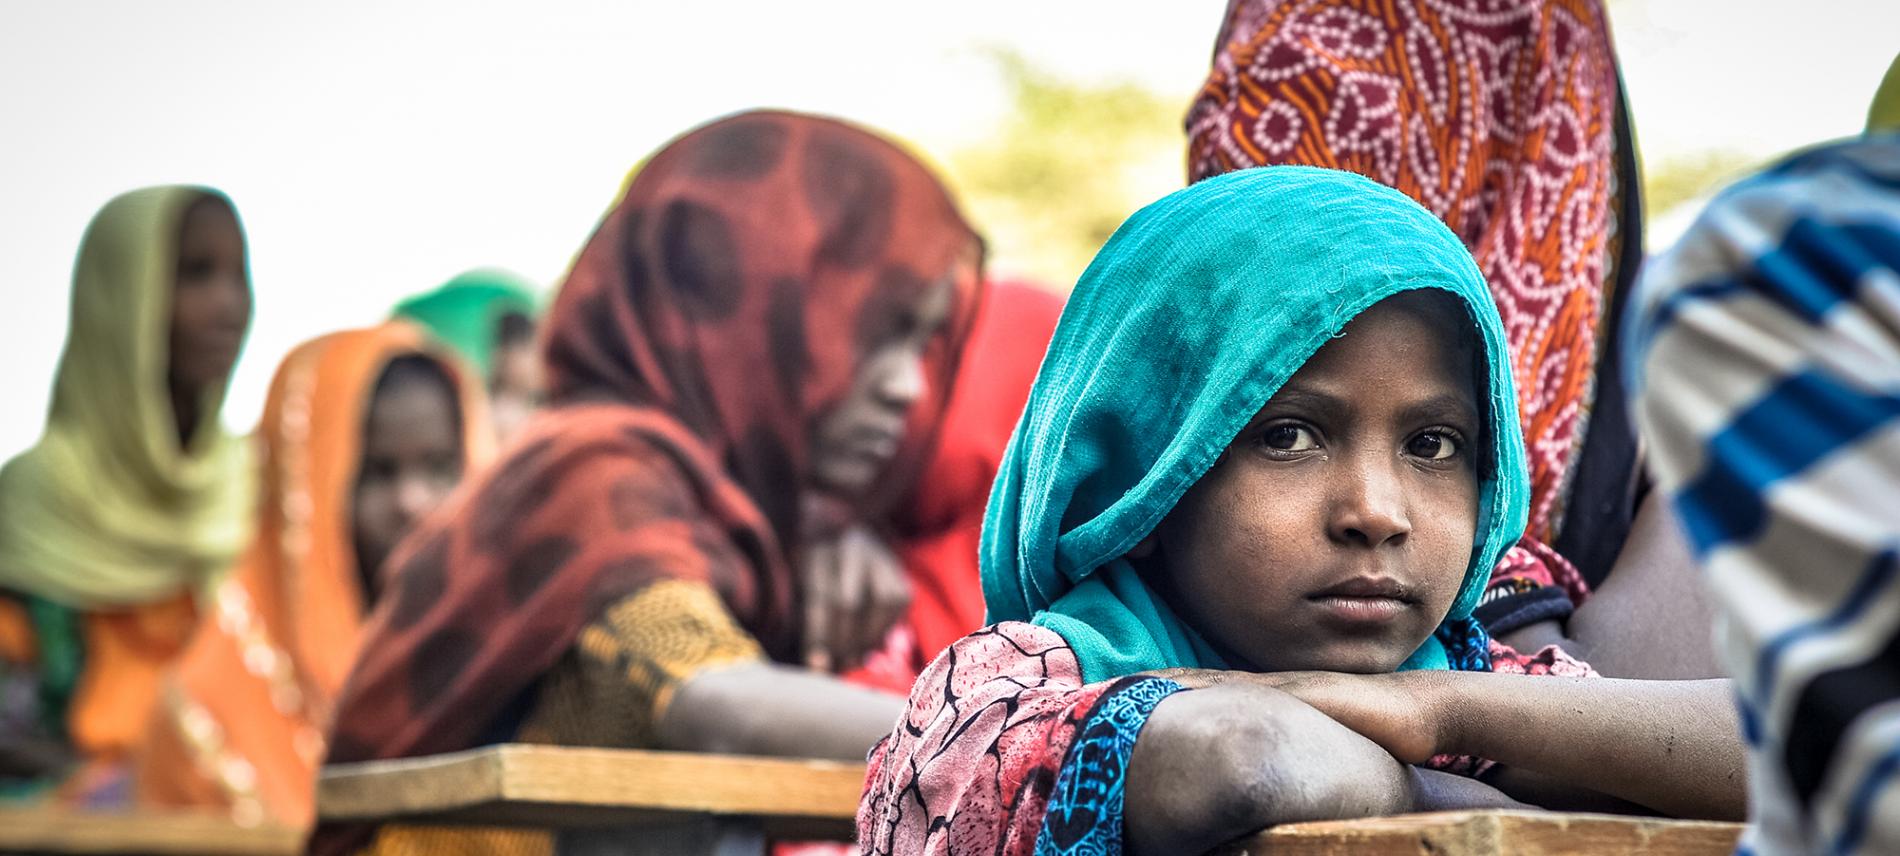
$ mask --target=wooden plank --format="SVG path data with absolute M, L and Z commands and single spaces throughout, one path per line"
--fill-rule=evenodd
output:
M 774 837 L 850 840 L 865 769 L 864 764 L 651 751 L 520 745 L 502 745 L 437 756 L 334 766 L 323 771 L 318 790 L 318 813 L 323 820 L 350 821 L 412 820 L 442 823 L 574 828 L 674 824 L 706 817 L 755 819 Z
M 191 813 L 110 813 L 39 807 L 23 808 L 0 808 L 0 853 L 105 854 L 160 856 L 289 856 L 302 852 L 304 832 L 295 828 L 271 825 L 244 828 L 219 815 Z
M 1337 854 L 1368 854 L 1372 856 L 1418 856 L 1450 854 L 1533 856 L 1580 856 L 1604 853 L 1639 854 L 1646 856 L 1726 856 L 1734 851 L 1741 829 L 1740 824 L 1697 821 L 1682 821 L 1609 815 L 1521 811 L 1478 811 L 1433 813 L 1344 821 L 1332 821 L 1283 825 L 1229 845 L 1221 852 L 1230 856 L 1333 856 Z

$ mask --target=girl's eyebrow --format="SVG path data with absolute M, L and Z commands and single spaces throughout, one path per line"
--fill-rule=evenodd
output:
M 1261 412 L 1265 413 L 1270 409 L 1286 407 L 1315 411 L 1323 415 L 1352 410 L 1352 398 L 1307 385 L 1289 381 L 1271 396 Z
M 1357 408 L 1354 396 L 1308 385 L 1289 382 L 1273 395 L 1253 421 L 1273 416 L 1272 410 L 1289 409 L 1309 411 L 1323 417 L 1353 412 Z M 1403 422 L 1443 421 L 1469 424 L 1476 421 L 1478 414 L 1475 404 L 1466 398 L 1447 391 L 1404 405 L 1398 414 Z
M 1406 421 L 1431 421 L 1476 422 L 1478 415 L 1476 405 L 1467 398 L 1450 393 L 1441 393 L 1416 402 L 1408 403 L 1400 412 L 1401 418 Z

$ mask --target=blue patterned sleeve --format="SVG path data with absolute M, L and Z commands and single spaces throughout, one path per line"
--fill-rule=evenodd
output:
M 1065 758 L 1055 783 L 1035 846 L 1036 856 L 1071 856 L 1122 853 L 1125 773 L 1138 736 L 1158 702 L 1184 688 L 1172 680 L 1150 677 L 1125 678 L 1099 699 Z

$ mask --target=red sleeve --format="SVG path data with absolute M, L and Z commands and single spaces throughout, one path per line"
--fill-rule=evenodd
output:
M 1083 685 L 1078 664 L 1066 641 L 1053 631 L 1024 623 L 1004 622 L 966 636 L 943 651 L 915 683 L 905 719 L 873 750 L 857 821 L 859 843 L 866 854 L 947 854 L 951 853 L 1028 854 L 1033 852 L 1056 777 L 1091 708 L 1111 683 Z

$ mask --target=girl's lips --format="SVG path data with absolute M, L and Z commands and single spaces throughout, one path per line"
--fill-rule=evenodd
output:
M 1333 597 L 1358 598 L 1375 598 L 1390 599 L 1409 603 L 1416 602 L 1416 598 L 1407 586 L 1394 578 L 1383 576 L 1358 576 L 1309 595 L 1313 599 Z
M 1329 595 L 1321 595 L 1309 599 L 1324 610 L 1327 617 L 1339 623 L 1354 625 L 1383 624 L 1396 619 L 1412 608 L 1412 604 L 1401 599 L 1388 597 L 1364 597 Z
M 1360 576 L 1342 582 L 1308 596 L 1309 600 L 1322 608 L 1331 620 L 1350 625 L 1382 624 L 1394 620 L 1416 605 L 1417 599 L 1405 585 L 1393 578 L 1381 576 Z

